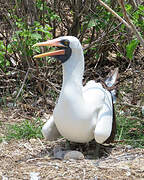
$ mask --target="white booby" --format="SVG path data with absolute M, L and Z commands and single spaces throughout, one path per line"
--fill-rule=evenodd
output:
M 34 46 L 54 46 L 58 47 L 58 50 L 41 54 L 35 56 L 33 57 L 38 58 L 47 56 L 51 56 L 61 61 L 63 66 L 63 82 L 62 87 L 58 101 L 54 109 L 53 114 L 49 120 L 45 124 L 42 129 L 42 132 L 45 138 L 49 140 L 53 140 L 57 139 L 60 135 L 64 137 L 68 140 L 73 142 L 84 143 L 89 142 L 94 139 L 97 143 L 101 144 L 105 142 L 110 142 L 114 139 L 115 133 L 115 121 L 114 117 L 113 96 L 116 91 L 111 92 L 104 88 L 101 83 L 97 83 L 92 80 L 88 82 L 84 87 L 82 83 L 84 71 L 84 58 L 83 49 L 79 41 L 76 37 L 70 36 L 64 36 L 51 40 L 35 44 Z M 109 88 L 115 84 L 118 74 L 118 69 L 116 68 L 112 76 L 111 76 L 104 82 Z

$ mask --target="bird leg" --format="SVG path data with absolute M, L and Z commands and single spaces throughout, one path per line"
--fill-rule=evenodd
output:
M 70 141 L 66 139 L 65 148 L 66 150 L 70 150 L 71 149 L 70 142 Z
M 100 144 L 96 142 L 96 148 L 94 152 L 94 156 L 97 160 L 100 156 Z

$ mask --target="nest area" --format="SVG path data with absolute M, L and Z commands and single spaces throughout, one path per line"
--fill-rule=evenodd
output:
M 57 142 L 47 142 L 43 140 L 41 141 L 37 139 L 32 139 L 29 141 L 24 140 L 16 141 L 12 141 L 8 144 L 1 144 L 1 151 L 0 166 L 1 172 L 0 176 L 3 178 L 24 179 L 29 179 L 33 173 L 36 177 L 42 179 L 87 179 L 110 179 L 114 180 L 117 176 L 117 179 L 144 179 L 144 171 L 143 167 L 144 159 L 144 149 L 134 149 L 127 146 L 118 146 L 112 149 L 110 156 L 101 158 L 97 160 L 93 159 L 73 160 L 60 160 L 51 158 L 49 155 L 54 147 L 63 144 L 64 140 Z

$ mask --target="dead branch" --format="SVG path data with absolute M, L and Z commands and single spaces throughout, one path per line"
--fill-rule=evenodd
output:
M 131 29 L 131 26 L 122 18 L 114 11 L 106 4 L 102 1 L 100 0 L 98 0 L 101 5 L 103 6 L 110 12 L 118 19 L 130 29 Z
M 16 102 L 24 86 L 29 73 L 29 69 L 30 71 L 29 67 L 25 76 L 21 87 L 15 99 L 15 103 Z
M 143 47 L 144 49 L 144 41 L 140 34 L 133 23 L 132 22 L 128 15 L 124 5 L 124 1 L 122 0 L 118 0 L 118 1 L 122 8 L 124 16 L 126 20 L 126 21 L 122 18 L 114 11 L 106 4 L 102 1 L 100 0 L 98 0 L 101 5 L 103 6 L 109 11 L 117 18 L 131 30 L 136 36 L 138 40 L 139 40 Z
M 126 20 L 130 26 L 132 28 L 130 28 L 132 32 L 136 35 L 137 39 L 139 40 L 143 47 L 144 49 L 144 41 L 138 30 L 137 31 L 136 27 L 131 20 L 128 15 L 124 4 L 124 0 L 118 0 L 119 4 L 120 4 L 123 11 L 124 16 Z

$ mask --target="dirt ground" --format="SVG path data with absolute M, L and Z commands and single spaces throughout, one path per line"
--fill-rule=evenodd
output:
M 81 179 L 82 180 L 86 179 L 91 180 L 116 180 L 114 179 L 123 180 L 127 180 L 144 179 L 144 149 L 134 149 L 130 147 L 125 146 L 117 146 L 113 148 L 110 154 L 106 157 L 102 157 L 99 159 L 89 159 L 86 157 L 82 160 L 61 160 L 53 158 L 52 153 L 52 149 L 58 145 L 63 144 L 65 140 L 60 140 L 51 142 L 47 142 L 43 140 L 35 139 L 28 140 L 22 140 L 16 141 L 14 140 L 10 142 L 4 142 L 0 144 L 0 179 L 6 180 L 8 179 L 12 180 L 21 179 L 29 179 L 33 180 L 44 179 L 56 179 L 60 180 L 64 179 L 69 180 Z
M 88 155 L 95 150 L 95 145 L 91 145 L 87 147 L 72 146 L 74 150 L 79 150 L 85 155 L 84 159 L 80 160 L 75 160 L 71 159 L 67 160 L 63 159 L 58 159 L 54 158 L 53 153 L 54 148 L 59 147 L 65 147 L 66 139 L 60 139 L 56 141 L 49 142 L 45 140 L 35 139 L 31 139 L 29 140 L 12 140 L 8 142 L 4 141 L 0 144 L 0 179 L 5 180 L 12 180 L 23 179 L 38 180 L 42 179 L 55 180 L 77 180 L 116 180 L 140 180 L 144 179 L 144 149 L 135 148 L 135 149 L 128 145 L 124 146 L 117 144 L 112 147 L 101 147 L 101 151 L 104 151 L 100 159 L 93 158 L 93 156 Z M 4 134 L 4 124 L 7 123 L 19 122 L 23 119 L 15 118 L 13 112 L 13 116 L 8 116 L 8 114 L 0 117 L 3 125 L 0 130 L 0 135 Z

